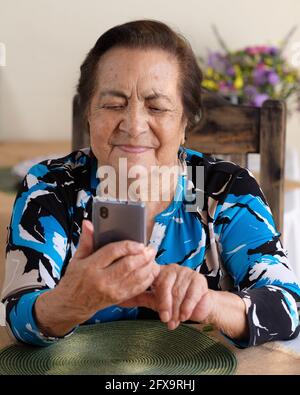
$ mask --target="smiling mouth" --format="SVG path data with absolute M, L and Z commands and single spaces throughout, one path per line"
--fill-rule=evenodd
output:
M 116 147 L 125 152 L 134 153 L 142 153 L 147 151 L 153 149 L 152 147 L 142 146 L 124 145 L 117 145 Z

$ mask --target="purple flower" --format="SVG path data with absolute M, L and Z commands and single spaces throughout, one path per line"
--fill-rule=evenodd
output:
M 275 71 L 271 71 L 268 75 L 268 82 L 272 85 L 276 85 L 279 81 L 280 80 L 278 75 Z
M 246 87 L 245 85 L 244 91 L 245 95 L 251 98 L 252 100 L 253 96 L 257 95 L 258 92 L 256 87 L 252 85 L 247 85 Z
M 277 47 L 272 46 L 272 47 L 269 48 L 269 54 L 273 56 L 278 54 L 279 51 Z
M 234 77 L 236 73 L 235 72 L 234 68 L 231 66 L 227 68 L 226 72 L 228 76 L 233 77 Z
M 266 71 L 264 67 L 258 67 L 254 70 L 253 74 L 253 78 L 255 86 L 256 85 L 263 85 L 267 80 L 267 75 Z
M 270 97 L 266 94 L 258 94 L 255 96 L 254 97 L 251 103 L 251 104 L 257 107 L 261 107 L 264 102 L 265 101 Z
M 208 57 L 208 62 L 207 60 L 208 66 L 209 66 L 214 69 L 217 73 L 224 73 L 224 72 L 226 68 L 226 60 L 222 54 L 215 52 L 211 52 Z

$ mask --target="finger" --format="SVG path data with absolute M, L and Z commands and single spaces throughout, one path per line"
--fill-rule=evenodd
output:
M 174 284 L 176 280 L 177 275 L 175 271 L 171 271 L 165 272 L 163 270 L 155 283 L 155 292 L 157 304 L 157 309 L 159 313 L 162 322 L 167 322 L 171 319 L 172 311 L 172 289 Z
M 188 289 L 192 280 L 192 276 L 193 272 L 189 269 L 185 268 L 179 268 L 182 269 L 178 271 L 178 273 L 176 281 L 172 289 L 172 315 L 171 320 L 176 322 L 180 321 L 180 309 L 182 304 L 184 300 Z
M 141 253 L 134 255 L 128 255 L 114 262 L 108 269 L 109 271 L 113 271 L 115 278 L 121 279 L 124 281 L 130 281 L 126 277 L 135 271 L 153 261 L 155 256 L 155 252 L 153 248 L 146 247 Z
M 147 290 L 151 286 L 155 279 L 158 275 L 160 271 L 160 267 L 155 261 L 151 261 L 143 266 L 133 271 L 126 277 L 125 276 L 124 282 L 130 290 L 132 295 L 138 295 Z
M 159 271 L 159 265 L 152 261 L 148 264 L 138 269 L 131 273 L 126 277 L 118 281 L 119 285 L 117 293 L 117 304 L 119 304 L 128 301 L 130 298 L 130 303 L 150 303 L 149 308 L 155 308 L 153 300 L 146 299 L 146 295 L 143 295 L 144 299 L 134 300 L 132 299 L 146 291 L 153 282 Z
M 76 256 L 76 258 L 81 259 L 85 258 L 89 256 L 93 253 L 93 236 L 94 230 L 93 225 L 90 221 L 86 220 L 83 220 L 82 225 L 81 235 L 79 241 L 78 247 L 74 257 Z
M 213 297 L 213 292 L 217 292 L 218 291 L 206 290 L 208 291 L 204 294 L 203 294 L 200 300 L 196 305 L 192 313 L 191 314 L 190 319 L 195 321 L 200 322 L 206 319 L 212 314 L 215 305 Z
M 108 244 L 96 251 L 93 257 L 95 262 L 102 268 L 104 268 L 110 265 L 115 261 L 125 256 L 129 255 L 133 255 L 141 253 L 147 248 L 144 244 L 128 240 L 123 241 L 113 242 Z
M 202 282 L 200 278 L 194 277 L 188 288 L 184 299 L 181 305 L 180 310 L 180 318 L 179 316 L 180 321 L 185 321 L 189 319 L 193 312 L 198 302 L 199 302 L 206 291 L 207 287 Z
M 154 292 L 150 292 L 146 291 L 138 295 L 119 304 L 119 306 L 128 308 L 137 306 L 142 307 L 146 307 L 155 310 L 155 297 L 153 293 Z
M 167 325 L 169 330 L 174 330 L 180 325 L 180 321 L 170 320 Z

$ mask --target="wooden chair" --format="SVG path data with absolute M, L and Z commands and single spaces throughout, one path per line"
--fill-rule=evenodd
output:
M 284 183 L 285 147 L 286 119 L 286 107 L 284 101 L 270 100 L 266 101 L 261 108 L 237 105 L 232 104 L 217 94 L 203 89 L 202 104 L 202 112 L 200 121 L 188 135 L 186 146 L 206 154 L 220 156 L 229 155 L 230 160 L 243 166 L 247 166 L 247 154 L 252 153 L 261 153 L 260 184 L 272 211 L 278 230 L 283 232 Z M 79 100 L 75 95 L 73 102 L 73 150 L 89 146 L 89 138 L 86 122 L 83 118 Z

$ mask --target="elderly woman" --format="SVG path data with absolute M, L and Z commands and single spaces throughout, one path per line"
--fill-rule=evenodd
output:
M 90 130 L 91 148 L 74 152 L 63 158 L 44 162 L 33 167 L 25 178 L 15 203 L 8 237 L 6 275 L 2 298 L 6 308 L 7 323 L 18 340 L 37 345 L 47 345 L 73 333 L 80 324 L 151 317 L 150 311 L 172 330 L 185 321 L 212 323 L 238 346 L 245 347 L 273 340 L 295 338 L 299 332 L 297 306 L 300 296 L 299 285 L 288 263 L 268 205 L 256 181 L 248 171 L 230 162 L 220 161 L 183 148 L 186 134 L 196 121 L 201 107 L 200 89 L 201 73 L 191 48 L 183 38 L 164 24 L 156 21 L 135 21 L 112 28 L 99 38 L 82 65 L 78 91 Z M 170 167 L 180 164 L 183 169 L 169 186 L 169 200 L 147 201 L 147 246 L 128 240 L 110 243 L 96 251 L 93 250 L 93 226 L 90 221 L 92 202 L 100 183 L 96 170 L 101 166 L 113 166 L 118 177 L 120 158 L 127 160 L 128 172 L 134 165 L 143 165 L 149 173 L 152 166 Z M 188 166 L 204 168 L 204 205 L 192 211 L 187 209 L 186 186 L 193 183 L 184 170 Z M 118 199 L 120 192 L 117 188 L 114 198 Z

